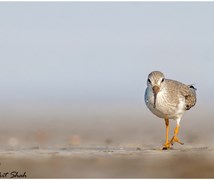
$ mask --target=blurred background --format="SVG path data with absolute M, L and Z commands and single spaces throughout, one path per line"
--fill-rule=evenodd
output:
M 214 116 L 213 107 L 214 96 L 213 92 L 214 86 L 213 80 L 214 56 L 214 2 L 208 2 L 204 3 L 200 2 L 0 2 L 0 124 L 0 138 L 1 148 L 11 148 L 23 146 L 38 148 L 42 146 L 57 147 L 69 145 L 80 146 L 91 144 L 102 144 L 106 145 L 113 144 L 131 146 L 141 145 L 158 147 L 164 142 L 165 126 L 163 121 L 149 112 L 144 103 L 144 94 L 148 74 L 154 70 L 162 71 L 167 78 L 177 80 L 187 84 L 194 84 L 197 89 L 198 100 L 197 105 L 185 114 L 181 123 L 180 137 L 187 144 L 212 144 L 213 125 L 212 120 Z M 173 121 L 171 127 L 176 126 Z

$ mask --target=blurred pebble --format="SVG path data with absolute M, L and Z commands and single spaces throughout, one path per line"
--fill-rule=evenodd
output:
M 9 137 L 8 143 L 11 147 L 15 147 L 19 144 L 19 140 L 17 138 L 13 137 L 11 137 L 10 139 Z
M 106 146 L 107 145 L 109 145 L 113 142 L 112 139 L 109 138 L 105 139 Z
M 46 132 L 42 130 L 38 130 L 35 135 L 35 137 L 36 141 L 40 143 L 44 143 L 47 142 L 48 136 Z
M 73 136 L 69 137 L 69 144 L 72 145 L 79 145 L 81 143 L 81 139 L 79 135 L 71 135 Z

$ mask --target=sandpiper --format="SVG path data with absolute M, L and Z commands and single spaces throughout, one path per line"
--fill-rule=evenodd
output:
M 166 79 L 165 78 L 163 73 L 159 71 L 153 71 L 148 75 L 147 86 L 145 93 L 145 101 L 146 105 L 152 113 L 159 117 L 159 118 L 163 118 L 165 120 L 166 130 L 166 141 L 162 149 L 165 150 L 169 149 L 171 145 L 175 142 L 177 142 L 183 145 L 184 143 L 181 142 L 177 137 L 180 125 L 180 121 L 185 111 L 188 110 L 196 104 L 196 88 L 193 87 L 193 85 L 186 85 L 180 82 L 174 80 Z M 176 120 L 176 127 L 174 131 L 174 135 L 170 141 L 169 141 L 168 137 L 169 131 L 169 119 L 173 119 Z

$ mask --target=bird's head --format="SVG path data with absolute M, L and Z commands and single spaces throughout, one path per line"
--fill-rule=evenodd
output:
M 156 101 L 158 92 L 162 89 L 165 82 L 165 78 L 163 73 L 159 71 L 155 71 L 151 72 L 148 76 L 147 84 L 148 88 L 151 88 L 153 92 L 154 96 L 154 106 L 152 107 L 156 108 Z

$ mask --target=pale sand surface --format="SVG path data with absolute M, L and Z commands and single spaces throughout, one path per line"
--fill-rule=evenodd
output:
M 26 149 L 22 150 L 2 151 L 0 152 L 1 166 L 1 172 L 11 172 L 15 170 L 21 174 L 25 172 L 28 178 L 214 178 L 214 149 L 206 147 L 192 147 L 180 148 L 176 150 L 167 151 L 163 151 L 151 149 L 140 149 L 111 147 L 107 148 L 102 147 L 86 148 L 68 148 L 49 150 L 51 149 L 44 149 L 30 150 Z
M 26 107 L 10 113 L 6 111 L 1 113 L 0 142 L 0 168 L 1 176 L 7 172 L 17 171 L 20 174 L 26 173 L 27 178 L 214 178 L 214 146 L 213 139 L 214 135 L 212 119 L 213 116 L 212 111 L 206 110 L 202 112 L 196 110 L 191 113 L 186 114 L 182 123 L 179 136 L 184 145 L 175 144 L 172 150 L 164 151 L 159 150 L 165 139 L 165 129 L 164 122 L 152 115 L 148 111 L 143 112 L 141 107 L 123 107 L 82 109 L 72 111 L 72 107 L 52 109 L 45 108 L 33 110 L 29 109 L 26 112 Z M 172 136 L 175 122 L 170 121 L 170 136 Z

